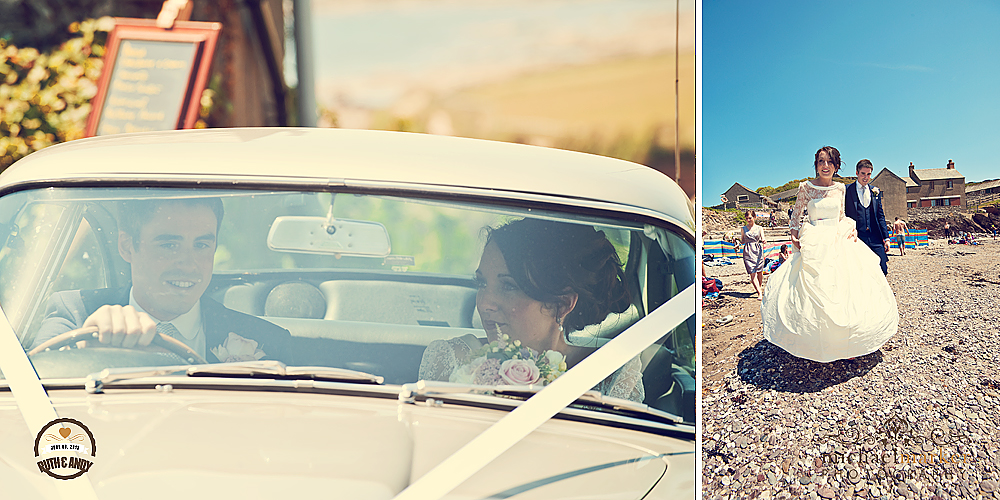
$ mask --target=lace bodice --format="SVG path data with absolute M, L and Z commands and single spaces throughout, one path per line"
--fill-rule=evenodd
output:
M 448 381 L 453 369 L 469 362 L 472 352 L 483 344 L 480 340 L 473 335 L 470 334 L 446 340 L 433 340 L 424 351 L 418 373 L 418 380 Z
M 472 334 L 445 340 L 437 340 L 430 343 L 424 352 L 420 365 L 418 379 L 425 380 L 448 381 L 455 368 L 469 362 L 472 352 L 483 344 Z M 642 380 L 642 365 L 639 357 L 635 357 L 598 384 L 594 389 L 608 396 L 629 400 L 642 403 L 645 396 Z
M 821 219 L 831 219 L 842 220 L 845 216 L 845 200 L 846 188 L 844 184 L 835 181 L 830 187 L 817 186 L 808 181 L 800 183 L 797 195 L 797 199 L 789 226 L 791 230 L 799 230 L 804 209 L 808 207 L 810 221 L 814 222 Z

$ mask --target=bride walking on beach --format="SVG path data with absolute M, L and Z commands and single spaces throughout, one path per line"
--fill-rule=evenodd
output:
M 772 274 L 765 287 L 762 304 L 763 330 L 766 339 L 798 357 L 824 363 L 868 354 L 877 350 L 896 333 L 898 326 L 898 312 L 895 298 L 880 268 L 880 259 L 863 243 L 858 241 L 855 221 L 845 216 L 845 184 L 833 181 L 833 176 L 841 166 L 840 153 L 835 147 L 827 146 L 817 151 L 814 163 L 816 178 L 800 183 L 790 225 L 792 244 L 798 251 Z M 801 222 L 804 208 L 808 213 L 808 222 Z

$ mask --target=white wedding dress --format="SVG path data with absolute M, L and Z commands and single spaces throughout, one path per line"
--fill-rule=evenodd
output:
M 800 184 L 790 229 L 797 229 L 804 208 L 808 206 L 809 222 L 802 224 L 799 234 L 801 249 L 795 253 L 771 275 L 766 284 L 761 305 L 765 338 L 797 357 L 823 362 L 865 355 L 877 350 L 896 333 L 898 326 L 898 311 L 894 295 L 880 268 L 880 259 L 862 241 L 852 241 L 849 237 L 856 223 L 844 215 L 845 186 L 839 182 L 827 187 L 817 186 L 807 181 Z
M 473 335 L 470 334 L 446 340 L 435 340 L 429 344 L 422 357 L 417 380 L 448 381 L 454 369 L 469 362 L 473 352 L 481 347 L 482 343 Z M 642 367 L 640 358 L 636 356 L 593 388 L 604 395 L 642 403 L 644 399 L 644 387 L 642 381 Z

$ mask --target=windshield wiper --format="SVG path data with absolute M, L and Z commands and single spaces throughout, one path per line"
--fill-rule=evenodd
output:
M 187 375 L 194 377 L 233 377 L 270 378 L 294 380 L 313 380 L 341 382 L 366 383 L 380 385 L 384 383 L 383 377 L 356 370 L 330 367 L 310 366 L 287 366 L 282 362 L 271 360 L 260 360 L 245 362 L 212 364 L 191 366 L 187 370 Z
M 95 394 L 103 393 L 103 386 L 121 380 L 128 380 L 147 377 L 168 375 L 188 369 L 189 365 L 183 365 L 181 366 L 173 366 L 151 367 L 105 369 L 88 375 L 85 382 L 85 389 L 88 393 Z
M 417 396 L 439 396 L 453 394 L 478 394 L 527 399 L 541 391 L 544 387 L 532 386 L 515 386 L 509 385 L 485 386 L 433 381 L 421 381 L 414 383 L 404 384 L 399 394 L 399 401 L 410 403 L 415 402 Z M 595 390 L 590 390 L 580 395 L 573 404 L 596 407 L 618 411 L 635 412 L 653 416 L 679 424 L 685 423 L 683 417 L 639 403 L 629 400 L 607 396 Z
M 295 366 L 289 367 L 279 361 L 268 360 L 198 365 L 105 369 L 87 376 L 85 388 L 88 393 L 102 393 L 105 385 L 123 380 L 129 380 L 154 376 L 160 376 L 183 372 L 189 377 L 261 378 L 285 380 L 311 380 L 382 385 L 384 381 L 383 377 L 359 371 L 339 368 L 307 366 Z

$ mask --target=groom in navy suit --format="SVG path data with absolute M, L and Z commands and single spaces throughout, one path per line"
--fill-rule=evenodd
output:
M 858 238 L 866 244 L 880 259 L 880 263 L 883 273 L 887 276 L 887 256 L 890 236 L 885 219 L 882 203 L 882 197 L 878 190 L 869 185 L 873 168 L 872 163 L 867 159 L 863 159 L 856 165 L 857 181 L 847 186 L 845 200 L 845 215 L 853 219 L 856 223 Z

